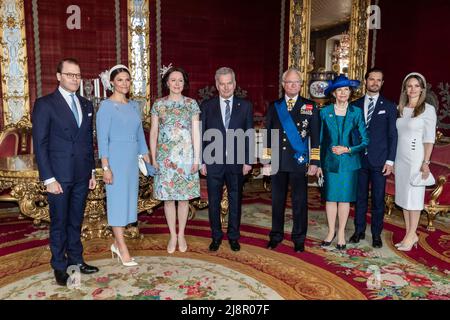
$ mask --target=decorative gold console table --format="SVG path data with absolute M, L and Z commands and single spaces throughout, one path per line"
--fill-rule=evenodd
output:
M 19 155 L 17 156 L 0 158 L 0 191 L 10 190 L 10 194 L 1 196 L 0 200 L 17 202 L 21 213 L 26 216 L 34 219 L 34 223 L 38 225 L 42 221 L 50 221 L 46 190 L 43 184 L 40 180 L 34 155 Z M 96 173 L 97 187 L 89 192 L 85 210 L 85 216 L 82 228 L 82 237 L 85 239 L 100 238 L 107 238 L 112 235 L 106 219 L 105 198 L 106 197 L 101 169 L 97 169 Z M 138 212 L 146 211 L 150 214 L 153 208 L 161 202 L 152 198 L 152 179 L 141 175 L 139 185 Z M 139 238 L 140 236 L 137 226 L 128 226 L 125 231 L 125 235 L 130 238 Z

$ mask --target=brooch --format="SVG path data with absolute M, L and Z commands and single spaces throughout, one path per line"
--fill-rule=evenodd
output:
M 300 112 L 301 114 L 312 115 L 313 107 L 313 105 L 311 104 L 305 104 L 301 107 Z

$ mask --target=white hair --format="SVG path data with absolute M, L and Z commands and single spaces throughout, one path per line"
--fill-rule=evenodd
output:
M 218 82 L 219 77 L 223 75 L 231 74 L 233 82 L 236 83 L 235 77 L 235 73 L 234 72 L 231 68 L 227 67 L 222 67 L 218 69 L 215 74 L 215 81 Z
M 283 83 L 285 80 L 285 79 L 289 73 L 293 72 L 297 74 L 300 80 L 300 82 L 303 82 L 302 75 L 299 70 L 293 67 L 288 68 L 284 73 L 283 72 L 282 79 Z

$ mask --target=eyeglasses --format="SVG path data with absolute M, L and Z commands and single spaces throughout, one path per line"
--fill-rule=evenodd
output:
M 81 74 L 67 73 L 60 73 L 64 75 L 65 75 L 69 78 L 73 79 L 77 78 L 75 79 L 81 79 L 82 75 L 81 77 Z
M 284 81 L 285 84 L 297 84 L 297 85 L 301 84 L 301 81 Z

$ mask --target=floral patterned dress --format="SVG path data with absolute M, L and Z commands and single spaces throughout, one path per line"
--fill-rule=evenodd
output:
M 159 129 L 156 156 L 156 160 L 159 166 L 159 174 L 155 175 L 154 180 L 154 198 L 160 200 L 189 200 L 200 196 L 199 172 L 191 173 L 191 169 L 194 159 L 192 136 L 192 117 L 200 113 L 200 108 L 195 100 L 184 96 L 180 101 L 173 101 L 168 99 L 168 97 L 164 97 L 155 101 L 152 109 L 151 114 L 159 117 Z

